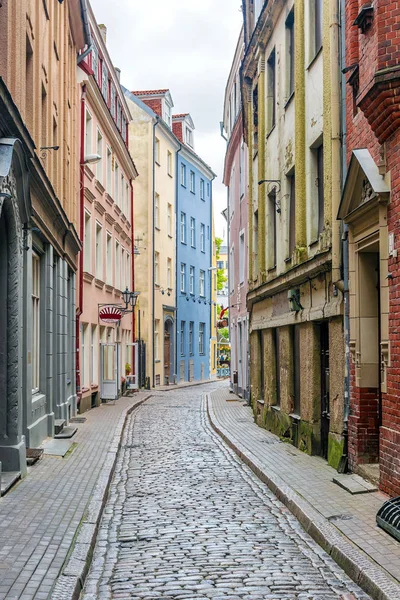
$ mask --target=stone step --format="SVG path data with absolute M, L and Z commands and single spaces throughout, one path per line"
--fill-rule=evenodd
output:
M 66 420 L 62 419 L 56 419 L 54 422 L 54 427 L 55 435 L 58 435 L 62 430 L 66 424 Z
M 68 439 L 74 436 L 77 431 L 77 427 L 67 426 L 62 429 L 59 433 L 54 435 L 55 440 L 56 439 Z
M 1 481 L 0 490 L 0 494 L 1 496 L 5 495 L 10 488 L 21 478 L 21 473 L 17 471 L 10 471 L 4 472 L 3 470 L 0 474 L 0 483 Z

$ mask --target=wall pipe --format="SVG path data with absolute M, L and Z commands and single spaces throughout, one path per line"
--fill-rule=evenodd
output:
M 79 406 L 82 397 L 81 384 L 80 359 L 80 318 L 83 312 L 83 265 L 84 243 L 84 169 L 85 113 L 86 85 L 82 85 L 81 104 L 80 145 L 80 154 L 79 203 L 79 216 L 80 222 L 79 227 L 81 246 L 79 257 L 79 270 L 78 293 L 78 305 L 76 309 L 76 386 L 77 402 Z
M 130 182 L 131 192 L 131 262 L 132 284 L 132 291 L 135 291 L 135 270 L 134 259 L 135 255 L 134 252 L 135 248 L 134 239 L 134 196 L 133 181 L 131 178 Z M 132 316 L 132 343 L 135 343 L 136 340 L 135 335 L 136 320 L 135 313 L 135 307 L 133 307 Z M 139 375 L 135 373 L 136 376 Z
M 159 121 L 158 115 L 156 115 L 153 125 L 153 140 L 152 163 L 152 168 L 153 172 L 152 177 L 152 184 L 153 188 L 152 193 L 152 274 L 150 283 L 152 288 L 152 380 L 152 387 L 155 387 L 155 330 L 154 326 L 155 308 L 155 287 L 154 283 L 155 263 L 155 229 L 154 225 L 155 215 L 155 131 Z
M 180 291 L 179 280 L 179 274 L 177 260 L 177 250 L 179 246 L 179 235 L 178 212 L 178 205 L 177 203 L 178 199 L 179 181 L 179 172 L 178 155 L 182 149 L 182 144 L 180 143 L 178 149 L 176 153 L 176 197 L 175 202 L 176 224 L 176 251 L 175 270 L 176 274 L 175 289 L 175 305 L 178 310 L 178 289 Z M 175 338 L 176 340 L 175 347 L 177 379 L 178 380 L 178 338 L 177 332 L 178 324 L 178 314 L 179 314 L 177 309 L 175 324 Z

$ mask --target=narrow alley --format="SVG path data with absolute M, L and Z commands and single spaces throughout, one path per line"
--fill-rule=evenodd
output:
M 153 598 L 251 600 L 296 600 L 364 599 L 369 598 L 303 530 L 295 518 L 254 474 L 232 453 L 212 430 L 206 416 L 204 392 L 210 390 L 208 385 L 172 392 L 158 392 L 129 417 L 118 458 L 114 477 L 100 527 L 91 567 L 82 596 L 83 600 L 108 599 L 142 600 Z

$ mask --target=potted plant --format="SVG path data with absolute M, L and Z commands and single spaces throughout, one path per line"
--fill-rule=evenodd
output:
M 131 373 L 131 365 L 128 363 L 126 363 L 125 368 L 125 372 L 128 377 Z

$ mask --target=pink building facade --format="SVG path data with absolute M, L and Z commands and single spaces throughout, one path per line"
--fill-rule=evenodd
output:
M 227 139 L 227 146 L 224 170 L 224 183 L 228 189 L 228 251 L 229 277 L 228 284 L 230 340 L 231 346 L 231 363 L 230 368 L 231 388 L 242 397 L 249 398 L 249 381 L 248 314 L 246 304 L 246 298 L 248 287 L 248 157 L 247 147 L 243 140 L 242 108 L 240 89 L 239 70 L 244 48 L 243 33 L 241 31 L 225 93 L 224 112 L 224 129 Z
M 134 318 L 132 313 L 124 315 L 118 324 L 106 323 L 99 318 L 99 311 L 104 305 L 123 304 L 122 293 L 127 287 L 130 292 L 134 290 L 133 180 L 138 174 L 128 150 L 128 126 L 130 115 L 119 82 L 118 74 L 112 64 L 106 48 L 106 30 L 104 26 L 98 27 L 91 11 L 89 15 L 93 50 L 81 64 L 82 87 L 81 110 L 81 238 L 83 243 L 78 290 L 79 337 L 80 413 L 100 404 L 102 397 L 101 380 L 117 379 L 119 390 L 124 381 L 129 364 L 132 370 L 132 344 L 134 340 Z M 106 349 L 103 344 L 111 344 Z

